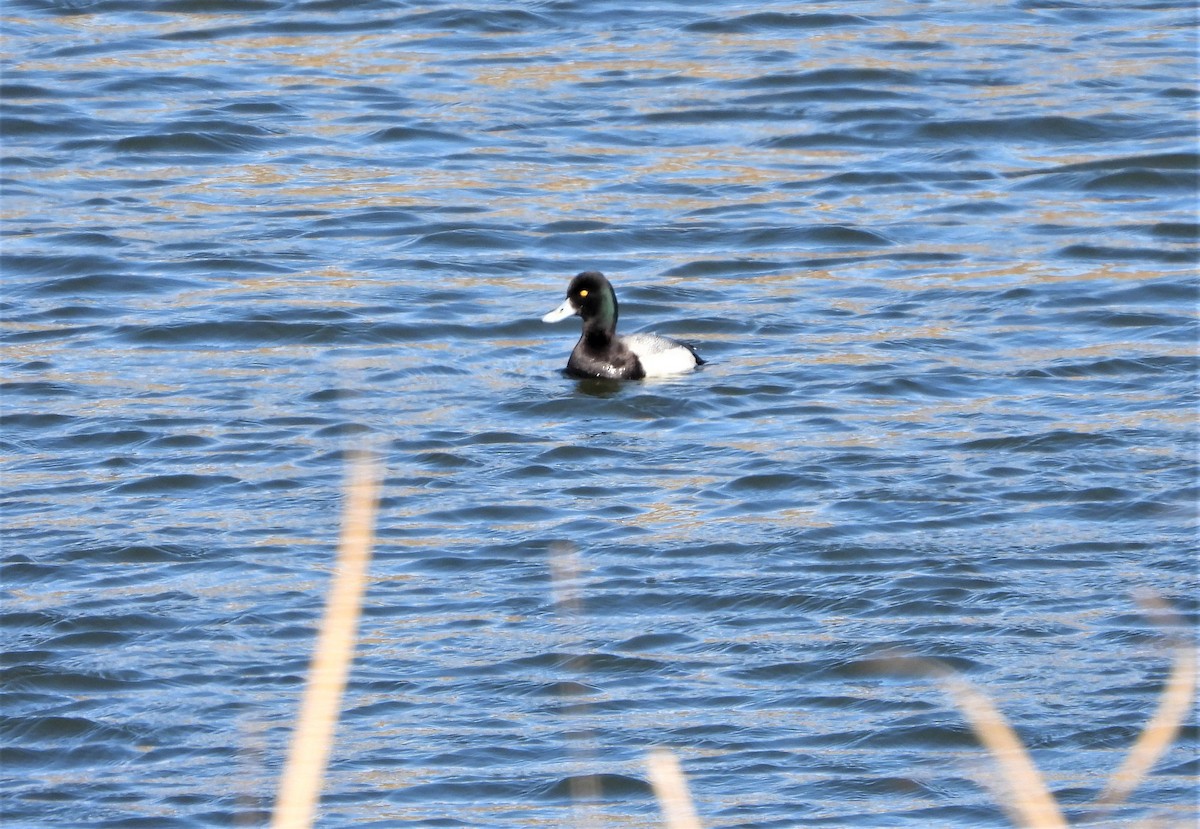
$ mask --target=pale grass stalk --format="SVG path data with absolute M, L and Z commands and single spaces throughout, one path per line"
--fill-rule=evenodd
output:
M 961 678 L 949 673 L 941 675 L 941 679 L 984 747 L 989 750 L 998 766 L 1009 796 L 1003 804 L 1011 813 L 1016 823 L 1029 829 L 1066 829 L 1068 824 L 1016 733 L 988 696 Z
M 992 754 L 1000 770 L 1000 782 L 1005 784 L 1008 796 L 1003 803 L 1018 824 L 1035 829 L 1061 829 L 1068 826 L 1057 804 L 1014 731 L 987 696 L 943 666 L 921 660 L 925 668 L 936 673 L 949 690 L 983 744 Z M 1131 749 L 1128 758 L 1113 775 L 1098 803 L 1101 814 L 1122 802 L 1141 782 L 1174 741 L 1192 706 L 1196 691 L 1197 654 L 1189 642 L 1175 648 L 1176 654 L 1171 674 L 1163 690 L 1157 709 Z M 1164 602 L 1153 596 L 1143 596 L 1140 602 L 1149 609 L 1167 617 L 1167 623 L 1178 627 L 1181 623 Z
M 340 705 L 355 647 L 358 622 L 374 536 L 374 519 L 380 485 L 377 463 L 365 453 L 351 457 L 336 567 L 319 630 L 299 713 L 277 795 L 272 824 L 273 829 L 307 829 L 311 824 L 317 805 L 339 715 Z
M 1106 810 L 1122 802 L 1139 784 L 1174 741 L 1181 726 L 1191 710 L 1196 690 L 1197 659 L 1194 647 L 1187 641 L 1175 647 L 1176 654 L 1172 672 L 1164 688 L 1157 708 L 1132 748 L 1125 762 L 1113 775 L 1099 801 L 1101 808 Z M 1142 604 L 1152 610 L 1171 615 L 1168 621 L 1178 624 L 1170 610 L 1162 601 L 1151 597 L 1142 598 Z
M 549 549 L 549 564 L 552 595 L 557 615 L 561 621 L 577 625 L 583 614 L 583 604 L 579 582 L 582 567 L 578 550 L 568 542 L 553 542 Z M 600 826 L 592 808 L 584 804 L 592 804 L 600 795 L 599 778 L 588 771 L 594 759 L 590 744 L 592 733 L 588 731 L 568 738 L 567 749 L 573 760 L 568 787 L 576 824 L 587 829 Z M 564 667 L 582 679 L 589 669 L 589 661 L 586 655 L 579 655 L 570 660 Z M 568 705 L 569 699 L 564 695 L 560 698 L 564 708 Z M 581 711 L 586 706 L 574 706 L 575 711 Z
M 1196 686 L 1197 657 L 1190 647 L 1178 648 L 1174 667 L 1156 710 L 1132 748 L 1126 760 L 1113 776 L 1100 800 L 1101 805 L 1107 807 L 1119 804 L 1134 790 L 1174 741 L 1179 729 L 1190 710 Z
M 550 571 L 550 586 L 556 611 L 561 617 L 575 619 L 582 615 L 582 601 L 578 584 L 581 568 L 578 551 L 571 543 L 558 541 L 550 544 L 548 559 Z
M 659 804 L 665 823 L 666 829 L 703 829 L 694 807 L 683 771 L 676 755 L 665 749 L 655 749 L 648 753 L 646 761 L 649 779 Z

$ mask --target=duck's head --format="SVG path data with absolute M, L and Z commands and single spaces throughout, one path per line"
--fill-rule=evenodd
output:
M 578 315 L 582 317 L 586 326 L 593 326 L 609 330 L 615 328 L 618 315 L 618 307 L 614 290 L 605 276 L 597 271 L 586 271 L 574 277 L 568 287 L 566 299 L 560 306 L 543 317 L 543 321 L 549 323 L 559 321 L 573 315 Z

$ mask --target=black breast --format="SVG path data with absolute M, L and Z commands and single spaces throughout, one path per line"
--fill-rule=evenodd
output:
M 588 343 L 587 338 L 583 336 L 573 350 L 567 365 L 567 373 L 579 377 L 594 377 L 610 379 L 643 379 L 646 373 L 636 355 L 615 338 L 600 346 Z

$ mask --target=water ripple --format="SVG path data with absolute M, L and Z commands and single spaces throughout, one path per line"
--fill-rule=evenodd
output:
M 1155 706 L 1166 663 L 1161 635 L 1130 598 L 1137 589 L 1157 592 L 1195 623 L 1197 228 L 1192 11 L 1185 3 L 1116 8 L 1028 2 L 931 10 L 884 2 L 787 10 L 568 2 L 480 6 L 227 0 L 14 2 L 7 22 L 0 127 L 3 137 L 3 459 L 6 727 L 4 814 L 14 826 L 220 826 L 264 823 L 328 583 L 347 450 L 374 445 L 386 466 L 371 584 L 321 819 L 411 826 L 656 825 L 642 757 L 650 745 L 678 751 L 708 825 L 1002 826 L 1003 810 L 961 770 L 981 759 L 974 736 L 932 684 L 890 671 L 897 651 L 940 658 L 994 694 L 1068 804 L 1088 802 Z M 621 331 L 654 330 L 695 344 L 708 362 L 695 374 L 656 383 L 577 381 L 561 374 L 579 324 L 542 325 L 574 272 L 607 271 L 619 290 Z M 1187 731 L 1114 822 L 1191 822 L 1194 734 Z

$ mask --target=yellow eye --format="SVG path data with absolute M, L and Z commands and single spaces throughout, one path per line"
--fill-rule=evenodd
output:
M 588 296 L 588 292 L 585 288 L 579 291 L 579 295 L 582 299 L 583 298 Z

